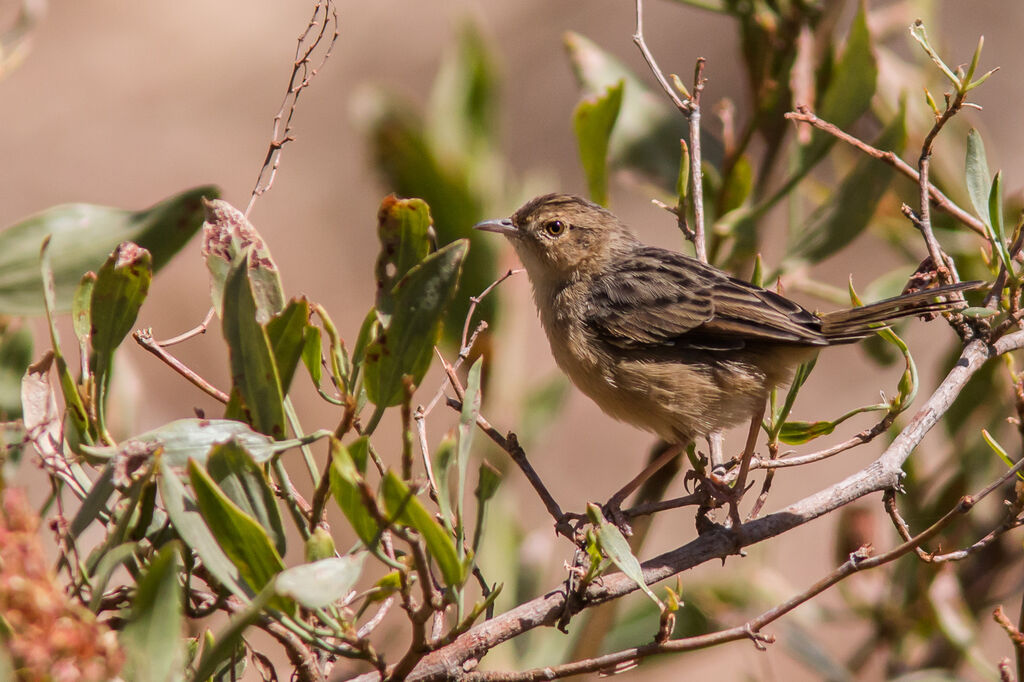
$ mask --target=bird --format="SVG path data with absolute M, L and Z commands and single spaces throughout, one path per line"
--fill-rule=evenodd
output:
M 808 310 L 784 296 L 732 276 L 718 268 L 678 252 L 644 244 L 624 222 L 607 209 L 577 195 L 555 193 L 536 197 L 519 208 L 510 218 L 480 222 L 474 228 L 503 235 L 510 241 L 532 285 L 533 297 L 556 364 L 576 387 L 611 417 L 653 433 L 678 448 L 658 459 L 608 502 L 618 504 L 649 475 L 693 441 L 762 415 L 770 391 L 789 384 L 797 367 L 827 347 L 860 341 L 899 318 L 948 310 L 963 305 L 962 297 L 944 301 L 940 298 L 982 286 L 981 282 L 957 283 L 902 295 L 863 306 L 819 314 Z

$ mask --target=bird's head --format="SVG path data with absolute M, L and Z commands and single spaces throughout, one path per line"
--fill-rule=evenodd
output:
M 597 204 L 576 196 L 564 194 L 548 194 L 530 200 L 507 219 L 485 221 L 475 225 L 476 229 L 503 234 L 511 241 L 533 284 L 574 281 L 602 271 L 609 260 L 632 248 L 638 243 L 630 229 L 613 214 Z

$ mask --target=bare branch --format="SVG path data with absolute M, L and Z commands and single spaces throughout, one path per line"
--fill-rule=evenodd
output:
M 1023 331 L 1007 335 L 990 345 L 977 338 L 966 345 L 957 362 L 940 385 L 886 450 L 866 468 L 781 510 L 749 522 L 732 531 L 718 530 L 707 532 L 685 545 L 648 560 L 642 564 L 645 582 L 652 584 L 713 559 L 723 559 L 745 547 L 776 536 L 802 525 L 869 494 L 897 487 L 902 477 L 902 465 L 926 434 L 946 412 L 969 379 L 992 357 L 1024 347 Z M 554 625 L 567 609 L 564 588 L 557 588 L 538 598 L 520 605 L 473 628 L 451 644 L 427 655 L 410 674 L 409 680 L 458 679 L 465 675 L 463 663 L 478 660 L 495 646 L 536 627 Z M 638 589 L 636 583 L 621 573 L 613 573 L 590 585 L 574 607 L 578 610 L 621 597 Z M 886 554 L 856 562 L 844 570 L 854 571 L 891 560 L 933 537 L 961 509 L 959 505 L 938 523 L 913 539 Z M 837 581 L 834 574 L 811 589 L 824 589 Z M 376 672 L 356 678 L 362 682 L 379 679 Z M 731 630 L 715 636 L 738 638 Z M 796 606 L 788 603 L 779 607 L 784 612 Z
M 227 394 L 215 387 L 168 352 L 152 338 L 152 330 L 148 329 L 134 331 L 132 335 L 138 344 L 146 350 L 155 355 L 171 368 L 205 393 L 222 403 L 227 404 L 229 398 Z
M 292 122 L 301 92 L 310 85 L 313 79 L 329 58 L 339 35 L 339 23 L 336 6 L 332 0 L 316 0 L 308 25 L 297 40 L 295 57 L 287 89 L 278 112 L 274 116 L 272 139 L 244 215 L 249 216 L 257 198 L 269 190 L 272 185 L 278 169 L 282 150 L 285 144 L 294 140 L 292 133 Z M 329 27 L 334 28 L 317 66 L 312 66 L 314 54 L 324 41 Z
M 920 173 L 892 152 L 880 150 L 843 131 L 834 125 L 818 117 L 805 106 L 799 106 L 796 111 L 785 114 L 788 119 L 805 122 L 825 132 L 871 156 L 891 166 L 916 183 L 920 183 Z M 973 231 L 982 236 L 987 234 L 985 226 L 979 219 L 960 207 L 933 185 L 929 183 L 927 187 L 929 196 L 936 207 L 952 216 Z
M 636 26 L 633 41 L 640 51 L 650 70 L 667 96 L 687 119 L 689 129 L 690 185 L 689 196 L 694 208 L 694 222 L 692 237 L 697 258 L 704 263 L 708 262 L 705 240 L 702 175 L 702 158 L 700 132 L 700 107 L 701 97 L 706 81 L 703 76 L 706 59 L 698 56 L 694 71 L 693 94 L 687 93 L 686 100 L 682 99 L 661 70 L 645 41 L 643 30 L 643 0 L 635 0 Z M 685 207 L 679 205 L 676 209 L 676 214 L 685 235 L 689 238 L 691 233 L 685 226 Z

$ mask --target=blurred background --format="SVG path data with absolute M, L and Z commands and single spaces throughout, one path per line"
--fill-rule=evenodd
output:
M 225 199 L 244 210 L 262 163 L 294 55 L 296 38 L 309 19 L 310 3 L 227 0 L 182 0 L 172 3 L 55 0 L 41 14 L 22 62 L 0 82 L 3 122 L 0 138 L 0 226 L 59 203 L 84 202 L 139 209 L 192 185 L 218 184 Z M 504 199 L 486 207 L 503 218 L 525 197 L 549 191 L 586 192 L 570 118 L 581 92 L 566 56 L 563 34 L 570 30 L 593 40 L 653 84 L 632 41 L 634 5 L 624 0 L 519 0 L 507 3 L 396 1 L 340 4 L 340 37 L 327 64 L 301 99 L 294 123 L 295 142 L 286 147 L 273 188 L 258 201 L 249 217 L 273 250 L 288 296 L 302 294 L 325 305 L 350 347 L 373 296 L 377 205 L 392 188 L 378 170 L 369 130 L 390 98 L 429 110 L 435 76 L 470 24 L 476 27 L 497 71 L 497 141 L 504 165 L 477 169 L 480 183 L 506 188 Z M 1024 107 L 1024 58 L 1016 35 L 1024 24 L 1024 4 L 995 1 L 869 3 L 879 21 L 904 26 L 923 16 L 934 41 L 952 63 L 968 61 L 980 34 L 987 38 L 981 68 L 1002 68 L 973 98 L 986 109 L 963 114 L 987 139 L 989 166 L 1003 171 L 1007 196 L 1019 193 L 1024 172 L 1019 113 Z M 642 465 L 653 438 L 603 416 L 584 396 L 568 389 L 563 409 L 528 449 L 531 460 L 563 508 L 580 510 L 588 500 L 603 500 Z M 741 117 L 750 104 L 738 58 L 739 43 L 733 20 L 676 2 L 647 2 L 646 39 L 665 71 L 688 76 L 698 55 L 706 57 L 705 126 L 712 134 L 720 131 L 712 106 L 728 97 Z M 501 430 L 515 429 L 523 417 L 523 401 L 545 387 L 558 386 L 558 374 L 535 314 L 524 275 L 500 285 L 504 310 L 484 414 Z M 835 566 L 835 518 L 829 518 L 790 533 L 769 546 L 683 576 L 683 587 L 732 572 L 764 595 L 764 607 L 801 589 Z M 781 641 L 762 654 L 746 642 L 646 664 L 630 679 L 710 679 L 811 680 L 822 674 L 791 654 L 801 646 L 799 626 L 821 605 L 808 605 L 770 629 Z M 218 406 L 129 341 L 119 353 L 117 412 L 121 433 L 137 433 L 201 409 L 215 415 Z M 902 369 L 870 366 L 856 347 L 827 352 L 796 406 L 795 419 L 833 416 L 893 391 Z M 165 339 L 199 323 L 210 306 L 207 272 L 196 239 L 157 276 L 138 323 Z M 549 519 L 517 471 L 509 470 L 491 523 L 516 527 L 505 550 L 547 569 L 532 588 L 537 594 L 559 583 L 566 547 L 556 542 Z M 673 218 L 653 204 L 641 183 L 612 179 L 610 206 L 648 242 L 682 249 Z M 771 512 L 864 466 L 882 448 L 880 443 L 777 479 L 766 509 Z M 850 273 L 864 285 L 899 264 L 870 233 L 815 271 L 817 278 L 843 288 Z M 217 325 L 205 336 L 175 348 L 178 357 L 217 386 L 229 385 Z M 947 345 L 953 336 L 944 326 L 911 325 L 906 335 L 922 369 L 924 396 L 937 382 L 936 335 Z M 641 559 L 681 544 L 694 535 L 692 511 L 660 515 Z M 292 393 L 305 425 L 332 425 L 337 413 L 309 391 Z M 852 643 L 841 619 L 815 632 L 834 655 L 848 654 Z M 941 139 L 935 153 L 955 168 L 962 168 L 962 140 Z M 989 663 L 1011 653 L 1004 637 L 986 636 L 981 648 Z M 495 243 L 495 276 L 517 263 L 505 243 Z M 433 440 L 450 427 L 451 416 L 438 410 L 428 424 Z M 904 58 L 914 50 L 905 30 L 885 44 Z M 512 650 L 494 652 L 486 663 L 514 665 L 519 654 Z M 912 164 L 921 139 L 912 134 L 930 121 L 916 122 L 904 156 Z M 891 528 L 879 524 L 875 543 L 886 548 L 895 541 Z M 18 482 L 42 482 L 42 475 L 27 463 Z M 867 416 L 842 428 L 841 439 L 873 422 Z M 0 18 L 10 21 L 19 3 L 2 2 Z M 768 261 L 783 250 L 770 237 L 764 244 Z M 423 384 L 432 394 L 442 379 L 435 369 Z M 935 443 L 927 440 L 915 456 L 926 460 Z M 796 294 L 810 308 L 832 305 Z M 907 86 L 882 77 L 880 90 Z M 500 451 L 485 454 L 506 470 Z M 492 579 L 515 581 L 497 567 Z M 768 219 L 761 229 L 781 230 Z

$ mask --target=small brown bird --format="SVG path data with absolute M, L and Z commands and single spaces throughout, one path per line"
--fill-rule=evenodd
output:
M 936 300 L 939 296 L 977 287 L 980 282 L 961 283 L 891 298 L 868 305 L 818 315 L 779 294 L 753 285 L 683 254 L 645 245 L 613 213 L 583 198 L 562 194 L 548 194 L 529 201 L 509 219 L 481 222 L 475 228 L 503 234 L 510 240 L 531 281 L 535 302 L 556 362 L 576 386 L 611 416 L 652 432 L 671 443 L 682 445 L 760 415 L 770 390 L 789 383 L 797 366 L 812 357 L 822 347 L 859 341 L 894 319 L 953 308 L 962 302 Z M 613 499 L 625 498 L 622 490 Z

